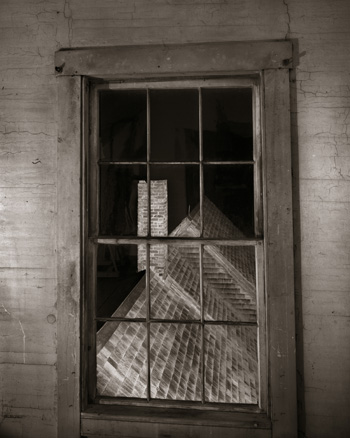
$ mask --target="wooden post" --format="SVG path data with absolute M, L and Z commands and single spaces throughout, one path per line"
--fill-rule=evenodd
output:
M 80 369 L 80 282 L 81 202 L 81 77 L 73 77 L 63 76 L 58 78 L 58 92 L 59 116 L 57 165 L 58 169 L 57 184 L 57 210 L 58 218 L 57 241 L 58 254 L 57 265 L 58 284 L 57 297 L 58 330 L 57 337 L 57 348 L 58 362 L 57 366 L 58 382 L 58 438 L 80 438 L 80 393 L 79 389 Z
M 272 428 L 274 437 L 283 438 L 297 437 L 296 395 L 295 340 L 294 275 L 293 254 L 292 205 L 291 146 L 290 133 L 289 78 L 289 71 L 283 69 L 265 70 L 264 75 L 265 153 L 263 159 L 265 166 L 265 199 L 266 278 L 268 319 L 268 335 L 270 348 L 269 357 L 269 374 Z

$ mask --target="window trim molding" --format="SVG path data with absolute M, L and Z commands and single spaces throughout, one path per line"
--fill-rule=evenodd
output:
M 292 65 L 292 45 L 290 41 L 256 41 L 173 45 L 127 46 L 56 51 L 55 60 L 58 88 L 57 199 L 58 226 L 57 231 L 57 274 L 58 280 L 57 295 L 58 415 L 58 437 L 80 437 L 81 420 L 85 429 L 93 416 L 108 421 L 92 407 L 89 412 L 81 415 L 80 380 L 84 371 L 80 362 L 81 354 L 80 331 L 84 310 L 80 295 L 83 282 L 84 234 L 82 218 L 86 209 L 86 201 L 82 193 L 82 183 L 86 173 L 85 145 L 88 134 L 86 104 L 88 78 L 121 80 L 154 79 L 162 77 L 175 77 L 181 79 L 196 76 L 246 75 L 257 73 L 261 76 L 262 100 L 263 184 L 265 236 L 265 281 L 267 306 L 270 310 L 267 318 L 269 391 L 270 403 L 268 415 L 261 425 L 244 417 L 244 428 L 251 428 L 252 436 L 271 436 L 271 426 L 273 437 L 296 437 L 297 422 L 296 403 L 293 243 L 292 225 L 291 152 L 289 98 L 289 70 Z M 121 416 L 109 415 L 110 421 L 124 427 L 135 420 Z M 234 426 L 242 414 L 230 412 L 230 425 Z M 194 417 L 190 424 L 199 424 Z M 259 434 L 264 429 L 268 434 Z
M 224 76 L 202 79 L 194 79 L 187 77 L 182 80 L 172 80 L 168 78 L 155 79 L 151 81 L 118 81 L 90 82 L 90 109 L 92 116 L 90 120 L 91 132 L 90 143 L 87 147 L 87 154 L 91 153 L 87 165 L 90 166 L 90 180 L 92 184 L 86 181 L 91 206 L 89 214 L 95 225 L 90 223 L 89 228 L 90 233 L 86 238 L 87 248 L 91 243 L 112 245 L 119 244 L 138 244 L 147 242 L 151 244 L 175 244 L 179 242 L 190 241 L 196 244 L 200 241 L 204 245 L 222 245 L 247 246 L 254 247 L 256 262 L 256 289 L 259 299 L 257 309 L 265 309 L 264 265 L 263 231 L 262 226 L 263 222 L 261 162 L 261 124 L 260 120 L 261 96 L 261 80 L 260 75 L 253 75 L 228 77 Z M 98 122 L 99 118 L 99 92 L 107 90 L 131 90 L 160 89 L 165 90 L 178 88 L 183 89 L 204 89 L 251 88 L 252 94 L 254 144 L 252 161 L 248 164 L 254 163 L 254 219 L 255 237 L 247 238 L 241 240 L 234 238 L 223 241 L 222 237 L 217 240 L 209 238 L 157 237 L 151 235 L 147 238 L 138 236 L 118 237 L 99 236 L 95 207 L 98 203 L 99 193 L 97 172 L 99 167 L 97 153 L 99 142 Z M 174 400 L 164 399 L 160 401 L 156 399 L 145 400 L 133 398 L 125 400 L 117 396 L 112 399 L 102 396 L 96 396 L 96 355 L 91 352 L 95 350 L 95 340 L 87 334 L 94 318 L 93 308 L 96 304 L 92 302 L 95 295 L 95 286 L 92 286 L 86 296 L 85 304 L 90 302 L 91 309 L 84 326 L 87 330 L 82 330 L 82 338 L 86 334 L 85 342 L 89 342 L 92 347 L 90 354 L 83 359 L 89 369 L 82 379 L 82 397 L 93 405 L 95 397 L 96 404 L 153 407 L 167 407 L 171 409 L 193 409 L 195 413 L 199 409 L 205 410 L 209 413 L 214 410 L 221 411 L 261 413 L 265 415 L 268 409 L 267 402 L 267 362 L 265 356 L 267 351 L 266 342 L 266 320 L 264 311 L 259 312 L 256 325 L 260 355 L 258 362 L 258 372 L 259 380 L 258 400 L 257 404 L 231 403 L 220 403 L 204 401 Z M 95 274 L 96 266 L 88 269 L 85 285 L 94 284 L 96 280 Z M 83 412 L 85 407 L 88 403 L 83 403 Z M 247 164 L 243 160 L 240 164 Z
M 80 316 L 81 260 L 81 149 L 81 77 L 75 77 L 62 77 L 58 82 L 58 107 L 57 170 L 57 364 L 58 394 L 57 419 L 59 437 L 80 437 Z
M 145 78 L 149 75 L 174 75 L 185 76 L 197 74 L 203 77 L 203 71 L 208 74 L 259 71 L 266 69 L 284 69 L 291 68 L 292 56 L 292 46 L 289 40 L 264 42 L 260 41 L 242 42 L 196 43 L 177 45 L 173 44 L 163 45 L 123 46 L 68 50 L 62 50 L 55 53 L 55 69 L 58 76 L 73 75 L 88 76 L 98 78 L 140 77 Z

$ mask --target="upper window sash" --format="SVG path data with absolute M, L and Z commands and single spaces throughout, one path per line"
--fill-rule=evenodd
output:
M 198 90 L 199 106 L 200 154 L 196 163 L 209 163 L 214 160 L 203 160 L 202 105 L 201 90 L 205 89 L 216 88 L 228 89 L 237 88 L 252 88 L 253 144 L 253 152 L 252 161 L 248 162 L 253 165 L 254 191 L 254 222 L 255 236 L 243 240 L 254 243 L 261 241 L 263 234 L 262 184 L 261 165 L 261 146 L 262 142 L 261 133 L 261 79 L 259 75 L 249 75 L 244 77 L 228 77 L 201 79 L 194 79 L 190 78 L 180 81 L 175 81 L 164 78 L 159 78 L 153 81 L 123 82 L 112 81 L 103 83 L 97 83 L 93 84 L 90 91 L 92 100 L 92 140 L 93 146 L 90 155 L 91 174 L 98 174 L 98 152 L 99 134 L 97 121 L 99 116 L 99 110 L 98 99 L 99 92 L 107 90 L 134 90 L 193 89 Z M 98 235 L 98 216 L 92 218 L 92 232 L 91 237 L 96 238 L 103 235 Z M 90 194 L 90 203 L 93 211 L 98 201 L 98 192 Z M 149 102 L 149 94 L 147 91 L 147 112 L 150 113 Z M 248 164 L 243 160 L 235 162 L 237 164 Z M 93 186 L 97 186 L 97 175 L 95 176 Z M 222 164 L 231 164 L 233 163 L 218 160 Z M 153 163 L 149 156 L 147 156 L 147 163 Z M 160 164 L 166 164 L 156 160 L 155 163 Z M 150 125 L 147 128 L 149 137 Z M 203 186 L 203 182 L 201 178 L 201 186 Z M 107 238 L 112 236 L 103 236 Z M 139 240 L 143 238 L 138 237 Z

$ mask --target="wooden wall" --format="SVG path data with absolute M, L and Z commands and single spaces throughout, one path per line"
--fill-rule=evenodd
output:
M 0 211 L 1 244 L 0 249 L 0 387 L 1 397 L 0 437 L 55 438 L 57 429 L 56 344 L 56 202 L 57 92 L 53 60 L 56 49 L 72 47 L 238 40 L 293 39 L 296 51 L 296 69 L 291 73 L 296 276 L 298 377 L 299 381 L 299 434 L 309 438 L 344 437 L 350 435 L 350 144 L 350 0 L 9 0 L 0 0 Z

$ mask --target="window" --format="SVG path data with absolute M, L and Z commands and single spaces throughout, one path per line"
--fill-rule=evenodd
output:
M 64 340 L 59 356 L 64 366 L 59 368 L 60 393 L 74 398 L 68 407 L 62 402 L 58 411 L 71 413 L 70 430 L 89 436 L 121 430 L 128 434 L 137 417 L 144 427 L 151 427 L 147 436 L 157 436 L 150 425 L 181 423 L 181 431 L 173 429 L 171 436 L 182 436 L 186 428 L 197 428 L 200 433 L 228 433 L 228 428 L 260 430 L 265 437 L 295 430 L 295 377 L 292 348 L 294 340 L 289 140 L 287 54 L 291 47 L 283 43 L 227 44 L 165 47 L 98 49 L 58 52 L 56 64 L 62 91 L 59 167 L 63 173 L 60 194 L 59 251 L 60 308 L 71 312 L 62 318 L 61 332 Z M 77 189 L 69 192 L 63 189 L 71 181 L 79 182 Z M 67 376 L 75 384 L 68 388 L 62 377 Z M 66 341 L 70 327 L 77 338 Z M 82 360 L 72 363 L 69 350 Z M 78 344 L 79 321 L 81 325 L 81 349 Z
M 169 81 L 132 84 L 109 83 L 92 87 L 93 101 L 98 103 L 96 126 L 96 142 L 91 145 L 90 214 L 91 266 L 96 266 L 96 273 L 90 270 L 87 282 L 91 287 L 87 305 L 93 306 L 89 327 L 96 325 L 95 349 L 97 357 L 90 362 L 91 372 L 97 372 L 95 393 L 99 401 L 120 402 L 119 398 L 153 401 L 174 401 L 197 402 L 207 407 L 212 403 L 259 405 L 261 388 L 259 360 L 257 350 L 265 350 L 264 288 L 261 283 L 259 293 L 261 306 L 257 306 L 257 273 L 262 271 L 261 189 L 259 161 L 260 146 L 256 123 L 259 91 L 254 80 L 208 80 L 204 81 L 188 81 L 184 84 Z

